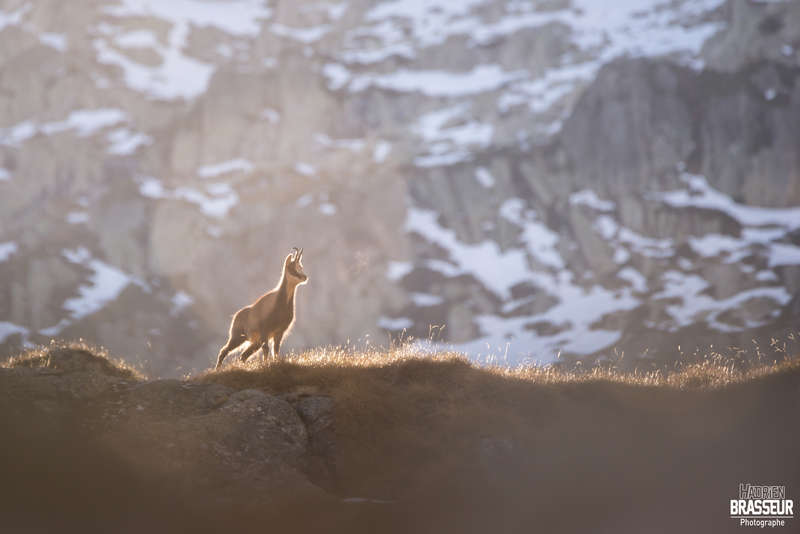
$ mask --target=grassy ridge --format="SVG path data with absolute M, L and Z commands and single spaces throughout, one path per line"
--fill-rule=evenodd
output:
M 422 358 L 406 350 L 360 352 L 332 349 L 306 353 L 263 365 L 259 362 L 203 374 L 192 380 L 221 383 L 234 388 L 260 388 L 275 394 L 305 392 L 329 394 L 336 400 L 337 464 L 341 493 L 395 500 L 401 504 L 383 510 L 393 519 L 387 523 L 425 530 L 493 531 L 501 516 L 510 530 L 528 530 L 528 525 L 540 525 L 551 531 L 593 530 L 608 523 L 631 528 L 671 524 L 674 529 L 683 529 L 689 519 L 698 526 L 687 531 L 725 531 L 732 526 L 723 509 L 740 481 L 767 480 L 800 487 L 800 439 L 795 412 L 800 401 L 800 359 L 761 365 L 744 365 L 717 355 L 667 371 L 625 373 L 608 367 L 566 371 L 550 367 L 495 368 L 477 367 L 458 354 L 441 353 Z M 665 504 L 682 512 L 671 518 L 662 517 Z M 420 520 L 409 524 L 406 513 Z M 645 519 L 659 517 L 657 524 Z
M 30 416 L 8 414 L 11 405 L 0 403 L 0 413 L 11 432 L 5 433 L 2 469 L 21 473 L 4 487 L 20 486 L 1 500 L 19 512 L 21 506 L 64 508 L 66 517 L 80 518 L 100 506 L 100 527 L 123 523 L 174 528 L 263 530 L 265 523 L 291 531 L 323 529 L 344 532 L 600 532 L 729 532 L 739 528 L 727 517 L 726 506 L 740 482 L 785 484 L 790 494 L 800 488 L 800 432 L 796 420 L 800 401 L 800 360 L 790 359 L 770 365 L 744 366 L 714 356 L 668 372 L 626 373 L 608 367 L 569 371 L 537 367 L 513 369 L 477 367 L 456 353 L 421 355 L 402 348 L 389 351 L 316 350 L 274 362 L 232 366 L 185 379 L 189 383 L 219 383 L 235 389 L 260 389 L 275 395 L 327 394 L 335 400 L 335 498 L 321 502 L 297 502 L 279 510 L 215 507 L 207 495 L 198 495 L 189 503 L 160 494 L 158 488 L 138 486 L 137 475 L 108 454 L 99 443 L 65 425 L 36 434 L 25 431 Z M 46 348 L 7 362 L 9 368 L 47 366 Z M 353 504 L 339 502 L 340 497 L 361 497 L 390 502 Z M 139 381 L 129 370 L 119 367 L 119 373 Z M 19 472 L 19 458 L 25 458 L 25 470 Z

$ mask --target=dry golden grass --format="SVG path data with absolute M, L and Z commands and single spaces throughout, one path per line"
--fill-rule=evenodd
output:
M 235 363 L 219 371 L 209 370 L 194 376 L 188 374 L 187 379 L 200 382 L 219 382 L 239 389 L 251 387 L 268 389 L 274 392 L 284 392 L 302 383 L 319 385 L 339 382 L 354 369 L 383 369 L 387 372 L 399 366 L 429 364 L 432 371 L 439 364 L 465 366 L 489 375 L 536 384 L 559 384 L 593 382 L 598 381 L 643 386 L 652 386 L 682 389 L 716 389 L 800 366 L 800 358 L 788 358 L 778 350 L 769 361 L 762 357 L 756 362 L 717 352 L 710 352 L 687 362 L 680 360 L 670 369 L 660 369 L 644 371 L 623 369 L 612 365 L 576 366 L 569 368 L 547 365 L 526 365 L 514 367 L 495 365 L 480 365 L 473 362 L 464 354 L 451 351 L 427 352 L 409 346 L 382 348 L 377 347 L 360 350 L 349 347 L 327 347 L 286 355 L 277 360 L 262 361 L 259 356 L 253 357 L 246 363 Z
M 105 348 L 87 343 L 83 340 L 73 341 L 54 340 L 48 345 L 42 345 L 30 349 L 1 363 L 0 367 L 11 368 L 58 368 L 70 364 L 69 360 L 77 356 L 85 361 L 72 363 L 88 370 L 91 366 L 87 362 L 93 363 L 99 372 L 125 379 L 138 380 L 145 380 L 145 375 L 122 359 L 118 358 L 113 358 Z

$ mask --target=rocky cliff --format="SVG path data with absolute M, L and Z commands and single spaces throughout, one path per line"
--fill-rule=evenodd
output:
M 294 245 L 305 247 L 310 283 L 299 295 L 298 323 L 287 349 L 406 333 L 427 338 L 431 324 L 442 326 L 438 338 L 480 359 L 552 361 L 556 356 L 601 357 L 615 351 L 673 359 L 678 345 L 720 342 L 737 345 L 793 327 L 798 316 L 800 153 L 797 142 L 800 119 L 800 7 L 797 2 L 643 0 L 605 13 L 604 3 L 591 1 L 345 2 L 138 2 L 122 0 L 67 6 L 57 1 L 6 1 L 0 9 L 0 278 L 0 342 L 5 353 L 55 337 L 85 337 L 110 347 L 154 372 L 175 374 L 208 366 L 223 340 L 230 314 L 276 283 L 282 255 Z

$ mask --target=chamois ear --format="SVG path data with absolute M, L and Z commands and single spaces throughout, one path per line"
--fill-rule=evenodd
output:
M 284 268 L 288 267 L 294 260 L 293 257 L 293 253 L 289 253 L 286 257 L 284 263 Z

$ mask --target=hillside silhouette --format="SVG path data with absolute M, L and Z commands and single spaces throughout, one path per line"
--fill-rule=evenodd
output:
M 0 472 L 4 473 L 2 507 L 3 528 L 57 528 L 62 532 L 168 532 L 179 530 L 378 532 L 675 532 L 727 532 L 739 528 L 726 512 L 740 482 L 773 481 L 795 489 L 800 481 L 800 432 L 796 424 L 800 377 L 800 359 L 743 368 L 712 358 L 666 373 L 625 373 L 612 368 L 571 371 L 537 367 L 510 369 L 478 367 L 453 352 L 423 355 L 403 347 L 387 350 L 320 349 L 273 362 L 236 365 L 179 380 L 147 379 L 94 347 L 76 343 L 51 345 L 22 354 L 0 367 L 0 422 L 4 428 Z

